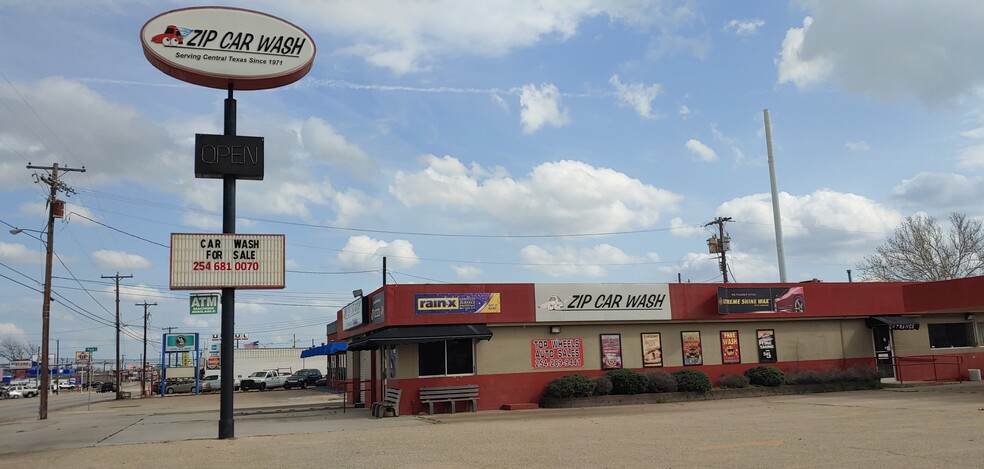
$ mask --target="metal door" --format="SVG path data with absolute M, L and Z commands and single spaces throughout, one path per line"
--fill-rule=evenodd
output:
M 873 336 L 876 364 L 880 372 L 881 377 L 886 378 L 890 378 L 895 377 L 893 362 L 891 329 L 887 326 L 871 327 Z

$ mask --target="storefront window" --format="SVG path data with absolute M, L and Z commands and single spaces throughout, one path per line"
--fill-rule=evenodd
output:
M 974 344 L 973 331 L 969 323 L 946 323 L 944 324 L 929 324 L 928 329 L 931 348 L 939 348 L 968 347 Z
M 419 376 L 433 376 L 470 374 L 474 373 L 474 352 L 472 339 L 458 339 L 453 340 L 419 344 L 418 349 L 418 362 Z

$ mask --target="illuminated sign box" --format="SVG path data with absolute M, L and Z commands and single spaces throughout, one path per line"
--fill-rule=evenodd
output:
M 237 179 L 254 180 L 262 180 L 264 176 L 264 137 L 215 135 L 209 134 L 196 134 L 195 143 L 195 158 L 194 162 L 196 178 L 216 178 L 220 179 L 226 176 L 233 176 Z
M 259 289 L 281 289 L 285 287 L 285 239 L 284 235 L 262 234 L 193 234 L 171 233 L 170 290 L 208 290 L 226 288 Z

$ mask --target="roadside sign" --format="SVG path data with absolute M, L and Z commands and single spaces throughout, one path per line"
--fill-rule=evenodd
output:
M 262 289 L 281 289 L 285 287 L 285 236 L 280 234 L 199 234 L 171 233 L 170 290 L 215 290 L 223 288 Z
M 98 348 L 96 347 L 88 347 L 84 350 L 87 352 L 94 352 L 98 351 Z
M 217 314 L 219 309 L 220 298 L 219 294 L 212 293 L 210 294 L 194 294 L 190 295 L 190 314 L 194 315 L 199 314 Z
M 85 351 L 79 351 L 75 352 L 75 361 L 84 363 L 90 361 L 91 357 L 90 353 Z

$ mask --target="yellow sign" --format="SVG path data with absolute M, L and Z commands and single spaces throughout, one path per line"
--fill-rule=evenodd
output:
M 75 353 L 75 361 L 78 362 L 88 362 L 91 360 L 91 356 L 89 352 L 82 351 L 78 351 L 76 352 Z

